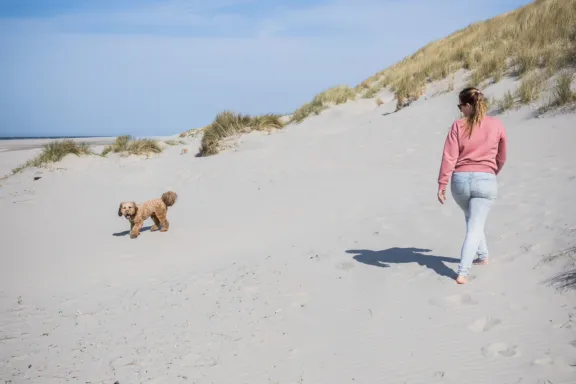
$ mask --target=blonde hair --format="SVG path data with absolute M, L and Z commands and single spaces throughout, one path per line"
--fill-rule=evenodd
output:
M 473 87 L 469 87 L 462 90 L 459 95 L 459 99 L 461 104 L 470 104 L 472 108 L 472 114 L 466 117 L 466 132 L 469 138 L 471 136 L 475 127 L 480 124 L 480 123 L 487 113 L 488 108 L 483 94 L 477 88 Z

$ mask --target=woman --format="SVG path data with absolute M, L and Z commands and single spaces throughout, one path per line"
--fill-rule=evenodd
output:
M 438 181 L 438 200 L 443 204 L 446 199 L 446 187 L 451 176 L 451 191 L 456 202 L 464 212 L 466 221 L 466 236 L 461 251 L 460 263 L 458 267 L 458 276 L 456 280 L 457 284 L 464 284 L 468 282 L 467 276 L 472 264 L 484 265 L 488 264 L 488 250 L 484 233 L 484 226 L 491 207 L 497 196 L 498 188 L 496 175 L 501 171 L 506 159 L 507 138 L 505 129 L 500 121 L 493 117 L 487 116 L 487 108 L 484 96 L 477 88 L 471 87 L 462 90 L 459 95 L 459 102 L 458 107 L 465 118 L 454 122 L 446 138 Z

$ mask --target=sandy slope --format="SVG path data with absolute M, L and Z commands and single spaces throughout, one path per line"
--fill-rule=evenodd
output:
M 236 150 L 203 159 L 180 154 L 181 147 L 171 147 L 159 156 L 145 160 L 134 158 L 67 158 L 56 166 L 67 170 L 45 171 L 42 180 L 32 181 L 33 169 L 0 182 L 0 239 L 2 246 L 0 276 L 0 379 L 12 383 L 282 383 L 503 383 L 573 383 L 576 376 L 576 296 L 572 292 L 559 293 L 541 282 L 565 268 L 564 260 L 539 265 L 543 257 L 576 244 L 575 114 L 529 119 L 530 107 L 501 115 L 510 139 L 509 160 L 500 178 L 500 197 L 488 223 L 487 234 L 493 260 L 489 267 L 473 267 L 471 284 L 458 287 L 453 279 L 464 230 L 463 216 L 451 198 L 444 207 L 436 202 L 436 181 L 444 137 L 457 113 L 455 92 L 421 100 L 393 115 L 394 101 L 377 108 L 371 99 L 335 107 L 298 125 L 272 135 L 254 134 L 242 137 Z M 166 233 L 145 232 L 135 241 L 125 235 L 129 223 L 115 214 L 120 200 L 148 200 L 171 188 L 180 198 L 169 214 L 171 229 Z M 511 84 L 503 82 L 487 90 L 488 95 L 501 93 Z M 193 153 L 199 142 L 191 140 L 187 146 Z

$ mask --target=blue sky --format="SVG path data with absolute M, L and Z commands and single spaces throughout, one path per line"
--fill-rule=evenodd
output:
M 168 135 L 208 124 L 220 110 L 229 109 L 245 113 L 290 113 L 322 90 L 338 84 L 355 85 L 371 75 L 410 54 L 427 43 L 445 36 L 473 22 L 486 19 L 529 3 L 525 0 L 487 0 L 470 2 L 459 0 L 181 0 L 0 0 L 0 136 L 85 135 Z

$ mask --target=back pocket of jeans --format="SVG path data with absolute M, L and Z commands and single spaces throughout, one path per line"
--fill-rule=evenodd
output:
M 451 190 L 452 194 L 457 195 L 469 195 L 470 193 L 469 181 L 468 180 L 460 179 L 453 178 L 451 181 Z
M 496 199 L 498 195 L 498 187 L 497 182 L 495 178 L 485 178 L 477 179 L 475 185 L 476 183 L 476 191 L 479 197 L 491 199 Z

